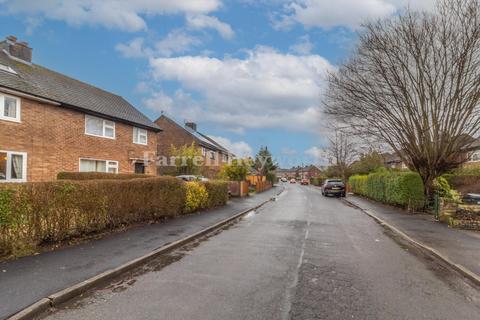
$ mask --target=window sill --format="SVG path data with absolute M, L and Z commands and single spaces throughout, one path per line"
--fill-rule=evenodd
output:
M 116 137 L 112 137 L 97 135 L 93 134 L 85 133 L 85 135 L 94 137 L 107 139 L 112 140 L 116 140 Z
M 133 142 L 133 144 L 145 146 L 148 146 L 148 143 L 143 144 L 145 143 L 143 143 Z
M 17 123 L 21 123 L 21 120 L 16 118 L 2 117 L 0 115 L 0 121 L 5 121 Z

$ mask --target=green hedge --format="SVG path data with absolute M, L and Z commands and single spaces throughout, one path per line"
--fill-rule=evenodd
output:
M 366 175 L 356 175 L 349 178 L 349 185 L 351 189 L 351 191 L 355 193 L 360 195 L 367 196 L 367 182 L 368 176 Z
M 101 180 L 105 179 L 122 180 L 126 180 L 142 178 L 153 178 L 154 176 L 142 174 L 119 174 L 111 173 L 89 172 L 61 172 L 57 174 L 57 180 Z
M 379 172 L 366 175 L 358 175 L 350 177 L 349 182 L 352 192 L 368 197 L 377 201 L 389 204 L 401 206 L 411 210 L 415 210 L 423 207 L 425 203 L 424 190 L 422 180 L 418 174 L 413 172 Z
M 205 187 L 208 194 L 207 207 L 212 208 L 222 206 L 226 204 L 228 200 L 228 192 L 229 182 L 225 181 L 219 181 L 212 181 L 204 182 Z
M 187 202 L 187 183 L 173 177 L 156 177 L 143 179 L 123 180 L 112 180 L 60 181 L 18 184 L 0 184 L 0 256 L 12 255 L 19 256 L 29 254 L 43 244 L 60 242 L 71 238 L 114 229 L 126 225 L 156 220 L 167 217 L 172 217 L 198 209 L 208 208 L 225 204 L 228 196 L 227 183 L 217 182 L 197 183 L 203 191 L 200 201 L 196 201 L 196 192 L 190 198 L 191 202 L 199 203 L 198 207 L 191 207 Z
M 448 181 L 449 185 L 463 193 L 480 193 L 480 169 L 474 168 L 476 169 L 467 169 L 459 170 L 452 174 L 445 174 L 443 177 Z

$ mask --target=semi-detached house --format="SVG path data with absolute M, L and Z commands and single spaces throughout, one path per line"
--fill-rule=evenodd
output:
M 194 143 L 199 149 L 202 155 L 202 174 L 208 177 L 216 177 L 222 166 L 230 162 L 236 156 L 219 143 L 207 135 L 198 131 L 196 123 L 192 122 L 186 122 L 184 126 L 179 124 L 167 116 L 163 114 L 154 122 L 163 129 L 158 135 L 158 141 L 157 156 L 169 158 L 171 155 L 171 149 L 173 145 L 177 148 Z M 171 174 L 175 172 L 175 168 L 171 166 L 166 166 L 158 165 L 158 174 Z
M 156 166 L 154 161 L 157 147 L 157 134 L 161 128 L 121 97 L 43 67 L 32 62 L 32 49 L 24 42 L 18 42 L 15 37 L 11 36 L 0 42 L 0 182 L 46 181 L 55 179 L 60 171 L 80 172 L 143 173 L 156 174 Z

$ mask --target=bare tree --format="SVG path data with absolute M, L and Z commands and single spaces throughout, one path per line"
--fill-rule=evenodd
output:
M 329 138 L 329 145 L 327 151 L 331 159 L 331 161 L 336 167 L 336 168 L 344 180 L 347 178 L 347 173 L 349 168 L 356 158 L 357 156 L 356 143 L 348 133 L 336 128 L 333 136 Z
M 358 134 L 372 135 L 381 139 L 400 155 L 411 169 L 420 173 L 425 185 L 425 194 L 430 194 L 434 178 L 458 166 L 466 159 L 458 155 L 470 151 L 472 140 L 480 130 L 480 0 L 440 0 L 434 13 L 416 12 L 408 9 L 393 18 L 365 24 L 365 33 L 360 35 L 359 44 L 352 58 L 339 68 L 338 72 L 329 76 L 329 88 L 325 101 L 326 112 L 353 129 Z

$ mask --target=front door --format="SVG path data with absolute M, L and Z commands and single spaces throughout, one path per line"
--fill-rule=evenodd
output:
M 145 167 L 143 162 L 135 162 L 135 173 L 138 174 L 145 174 Z

